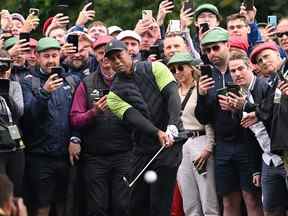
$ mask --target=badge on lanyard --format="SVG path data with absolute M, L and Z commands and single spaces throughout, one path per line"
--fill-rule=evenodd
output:
M 17 125 L 12 125 L 7 127 L 10 135 L 11 137 L 11 139 L 16 140 L 21 139 L 21 136 L 18 128 Z

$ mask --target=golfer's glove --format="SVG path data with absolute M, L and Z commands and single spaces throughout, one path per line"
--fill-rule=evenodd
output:
M 174 140 L 174 138 L 178 137 L 179 133 L 177 127 L 174 125 L 168 125 L 167 128 L 166 133 L 170 138 L 170 139 Z

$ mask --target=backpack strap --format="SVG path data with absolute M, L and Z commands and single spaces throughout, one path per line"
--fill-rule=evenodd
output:
M 192 91 L 194 87 L 194 86 L 190 88 L 184 99 L 181 104 L 181 111 L 183 111 L 184 110 L 187 103 L 192 93 Z

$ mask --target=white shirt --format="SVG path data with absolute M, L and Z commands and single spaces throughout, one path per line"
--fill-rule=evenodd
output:
M 259 144 L 263 151 L 262 158 L 266 165 L 270 165 L 272 160 L 274 166 L 276 167 L 282 165 L 283 163 L 281 157 L 276 154 L 271 153 L 271 141 L 267 131 L 263 123 L 259 121 L 249 128 L 252 130 L 256 137 Z M 250 103 L 254 103 L 254 100 L 252 95 L 251 92 L 254 88 L 256 78 L 255 75 L 252 81 L 249 86 L 247 94 L 247 99 Z M 263 139 L 264 137 L 264 141 Z

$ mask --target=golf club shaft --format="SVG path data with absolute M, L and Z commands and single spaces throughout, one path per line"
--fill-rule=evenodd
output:
M 161 152 L 165 147 L 164 144 L 158 151 L 146 165 L 141 171 L 135 178 L 135 179 L 127 186 L 132 187 L 139 178 L 148 167 Z

